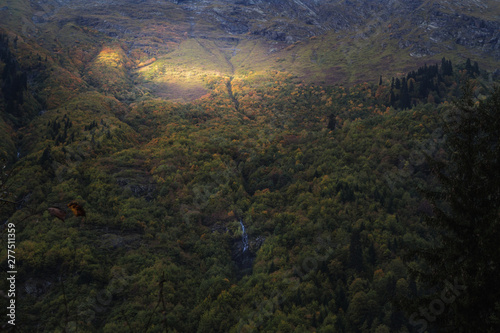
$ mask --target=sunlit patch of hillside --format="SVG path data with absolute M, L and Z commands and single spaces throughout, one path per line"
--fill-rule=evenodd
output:
M 200 40 L 194 38 L 190 38 L 180 44 L 178 49 L 152 62 L 150 65 L 139 68 L 136 72 L 139 78 L 145 82 L 145 86 L 151 91 L 153 95 L 174 100 L 193 100 L 207 93 L 204 81 L 207 76 L 231 75 L 233 70 L 231 62 L 227 59 L 225 55 L 212 41 Z
M 129 69 L 134 65 L 128 58 L 122 48 L 116 44 L 111 44 L 113 45 L 104 46 L 96 57 L 87 68 L 86 73 L 86 80 L 93 86 L 106 93 L 111 94 L 121 99 L 133 99 L 137 97 L 134 92 L 133 84 L 128 74 Z

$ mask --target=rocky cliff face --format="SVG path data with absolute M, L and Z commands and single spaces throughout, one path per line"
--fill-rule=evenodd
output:
M 407 48 L 415 56 L 434 54 L 442 51 L 442 47 L 449 49 L 455 49 L 460 46 L 495 55 L 500 59 L 500 23 L 498 19 L 500 12 L 497 4 L 480 1 L 459 1 L 452 4 L 441 1 L 424 1 L 420 0 L 400 1 L 365 0 L 355 1 L 286 0 L 264 1 L 258 0 L 238 1 L 224 0 L 219 6 L 205 7 L 200 14 L 213 17 L 224 31 L 233 34 L 248 33 L 255 36 L 262 36 L 269 39 L 292 43 L 307 37 L 319 35 L 327 31 L 341 32 L 345 31 L 358 32 L 368 35 L 372 32 L 382 31 L 386 27 L 391 26 L 391 37 L 397 39 L 401 48 Z M 496 16 L 486 15 L 489 10 L 496 12 Z M 196 1 L 188 2 L 195 7 Z
M 171 0 L 162 2 L 149 0 L 140 1 L 124 0 L 96 1 L 69 0 L 56 3 L 73 13 L 78 13 L 78 24 L 91 26 L 114 37 L 129 33 L 134 33 L 134 27 L 119 22 L 131 17 L 141 20 L 146 24 L 160 24 L 164 21 L 176 21 L 187 30 L 190 36 L 202 38 L 214 38 L 221 33 L 248 38 L 263 38 L 290 44 L 309 37 L 320 35 L 328 31 L 343 32 L 357 32 L 366 37 L 390 27 L 391 38 L 397 39 L 399 47 L 406 49 L 415 57 L 433 54 L 462 47 L 477 50 L 478 54 L 487 53 L 500 59 L 500 6 L 494 1 L 456 1 L 452 2 L 413 0 L 408 1 L 368 0 L 350 0 L 342 1 L 320 0 Z M 40 7 L 40 1 L 32 1 L 33 4 Z M 37 15 L 36 20 L 44 19 L 43 15 Z M 175 18 L 170 14 L 173 9 Z

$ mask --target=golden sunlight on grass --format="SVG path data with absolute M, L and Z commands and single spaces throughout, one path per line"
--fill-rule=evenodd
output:
M 105 46 L 101 51 L 94 62 L 100 64 L 110 67 L 121 68 L 125 65 L 130 68 L 131 63 L 124 63 L 126 56 L 124 52 L 120 47 L 116 46 Z
M 128 70 L 133 67 L 133 63 L 128 58 L 122 48 L 118 45 L 111 45 L 109 46 L 104 46 L 100 52 L 87 69 L 86 76 L 90 84 L 103 90 L 104 92 L 113 94 L 118 97 L 123 97 L 124 91 L 132 91 L 132 84 L 128 76 Z

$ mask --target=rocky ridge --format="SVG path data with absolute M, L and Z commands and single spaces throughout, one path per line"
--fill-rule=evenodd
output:
M 146 28 L 152 25 L 176 25 L 179 35 L 201 38 L 216 38 L 226 35 L 242 38 L 260 38 L 289 44 L 328 32 L 353 33 L 358 37 L 367 38 L 390 27 L 391 38 L 397 40 L 399 47 L 405 49 L 414 57 L 436 54 L 445 50 L 456 50 L 461 47 L 500 58 L 500 7 L 496 1 L 463 0 L 454 2 L 413 0 L 408 1 L 366 0 L 335 1 L 329 0 L 177 0 L 161 1 L 145 0 L 138 3 L 131 0 L 88 1 L 76 0 L 54 1 L 30 1 L 35 14 L 31 17 L 35 24 L 42 24 L 50 20 L 64 24 L 69 18 L 79 25 L 95 28 L 111 37 L 126 37 L 130 35 L 142 38 L 155 33 Z M 142 22 L 143 26 L 129 23 L 130 19 Z M 9 12 L 7 7 L 3 12 Z

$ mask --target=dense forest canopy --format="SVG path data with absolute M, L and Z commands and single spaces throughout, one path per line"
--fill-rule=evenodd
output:
M 85 16 L 61 23 L 41 15 L 47 30 L 32 38 L 4 29 L 0 35 L 0 275 L 0 307 L 5 310 L 10 304 L 9 244 L 15 244 L 15 326 L 0 321 L 1 330 L 48 332 L 384 332 L 496 331 L 500 324 L 499 288 L 495 285 L 500 258 L 496 244 L 499 233 L 499 107 L 498 72 L 491 71 L 491 62 L 453 55 L 422 62 L 391 76 L 375 65 L 372 82 L 354 78 L 344 85 L 327 76 L 346 72 L 350 61 L 369 61 L 349 53 L 341 68 L 301 67 L 307 42 L 307 58 L 318 66 L 339 60 L 319 46 L 326 36 L 290 43 L 261 63 L 262 69 L 229 66 L 227 53 L 237 60 L 241 49 L 261 61 L 263 46 L 250 37 L 245 45 L 232 39 L 210 40 L 181 34 L 172 26 L 160 28 L 169 43 L 144 35 L 169 49 L 165 54 L 131 48 L 124 39 L 101 32 L 119 28 L 110 23 L 103 28 Z M 291 70 L 293 61 L 301 77 Z

